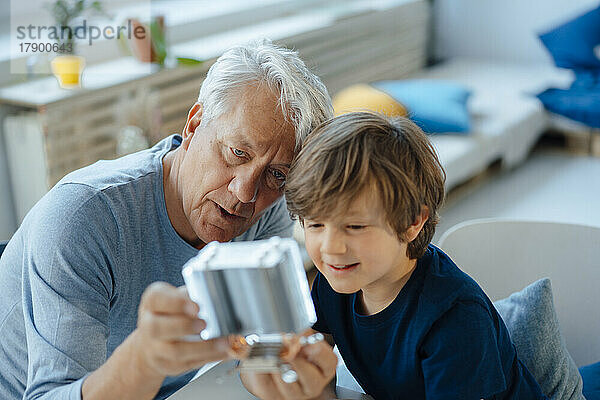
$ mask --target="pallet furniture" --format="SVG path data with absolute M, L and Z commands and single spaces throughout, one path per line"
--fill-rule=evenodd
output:
M 142 128 L 152 143 L 169 134 L 181 131 L 188 111 L 196 99 L 201 84 L 209 67 L 226 48 L 257 38 L 269 37 L 278 43 L 297 50 L 306 63 L 320 75 L 331 93 L 358 80 L 399 79 L 425 66 L 430 7 L 427 0 L 381 0 L 370 2 L 360 2 L 353 6 L 339 4 L 320 10 L 310 9 L 301 14 L 241 27 L 172 46 L 172 54 L 206 60 L 200 67 L 173 67 L 161 68 L 126 58 L 88 67 L 84 72 L 82 89 L 71 91 L 60 89 L 52 76 L 0 89 L 0 106 L 9 108 L 9 120 L 2 124 L 17 222 L 21 220 L 38 199 L 67 173 L 101 159 L 116 158 L 117 133 L 125 126 L 134 125 Z

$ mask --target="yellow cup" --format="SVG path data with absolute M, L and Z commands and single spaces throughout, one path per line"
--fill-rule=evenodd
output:
M 59 56 L 56 56 L 51 62 L 52 73 L 56 76 L 59 84 L 63 88 L 73 88 L 80 87 L 81 83 L 81 74 L 85 66 L 85 60 L 82 56 L 66 55 Z

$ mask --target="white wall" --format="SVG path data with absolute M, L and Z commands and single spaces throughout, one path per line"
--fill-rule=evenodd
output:
M 434 55 L 437 60 L 458 56 L 482 58 L 491 60 L 552 63 L 551 58 L 539 40 L 537 35 L 597 6 L 600 2 L 595 0 L 434 0 Z
M 9 180 L 8 164 L 5 150 L 4 137 L 1 126 L 0 127 L 0 240 L 6 240 L 10 238 L 16 229 L 17 226 L 12 197 L 11 186 Z M 5 114 L 5 110 L 0 110 L 0 124 L 2 123 Z

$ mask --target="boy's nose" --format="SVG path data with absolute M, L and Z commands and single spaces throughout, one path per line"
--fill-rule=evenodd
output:
M 334 230 L 330 229 L 325 231 L 321 245 L 321 252 L 328 254 L 344 254 L 346 251 L 346 246 L 342 236 Z

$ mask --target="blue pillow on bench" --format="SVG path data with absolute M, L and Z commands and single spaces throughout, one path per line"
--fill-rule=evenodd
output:
M 541 40 L 550 53 L 558 67 L 577 70 L 584 69 L 600 70 L 600 5 L 598 7 L 583 14 L 539 36 Z
M 576 80 L 569 89 L 550 88 L 537 96 L 548 110 L 592 127 L 600 128 L 600 6 L 599 6 L 539 36 L 541 40 L 553 58 L 556 66 L 575 70 Z
M 374 82 L 370 84 L 377 89 L 385 92 L 405 107 L 409 118 L 418 125 L 427 133 L 456 133 L 465 134 L 471 131 L 470 117 L 467 107 L 467 101 L 471 94 L 470 90 L 462 85 L 450 81 L 417 79 L 412 80 L 395 80 Z
M 578 71 L 576 74 L 576 79 L 569 89 L 550 88 L 537 95 L 547 110 L 585 124 L 591 127 L 600 128 L 600 69 L 597 71 Z

